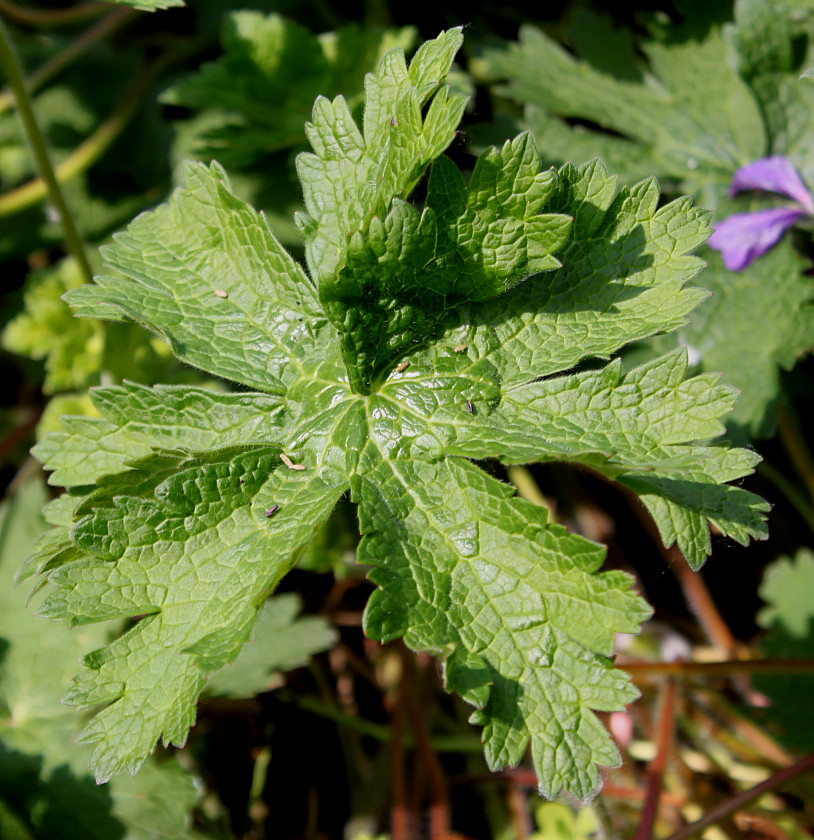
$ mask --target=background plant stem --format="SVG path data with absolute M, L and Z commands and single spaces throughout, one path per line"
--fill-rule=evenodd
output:
M 65 239 L 67 249 L 76 262 L 85 281 L 89 283 L 92 279 L 92 273 L 83 244 L 63 195 L 52 166 L 43 135 L 40 130 L 33 110 L 32 103 L 23 78 L 21 67 L 5 24 L 0 19 L 0 69 L 5 75 L 14 97 L 23 126 L 48 196 L 57 210 Z

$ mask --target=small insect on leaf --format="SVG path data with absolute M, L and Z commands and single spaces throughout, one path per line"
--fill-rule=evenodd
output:
M 264 516 L 267 518 L 271 518 L 279 509 L 279 505 L 275 504 L 264 512 Z
M 467 345 L 463 344 L 458 344 L 460 345 L 456 345 L 453 349 L 454 352 L 458 353 L 462 352 L 467 349 Z
M 228 298 L 228 292 L 225 291 L 220 289 L 214 289 L 214 294 L 218 297 L 223 299 Z
M 402 361 L 395 369 L 395 373 L 399 373 L 403 371 L 409 366 L 410 362 L 408 361 Z
M 468 398 L 466 401 L 466 408 L 468 412 L 468 413 L 473 414 L 474 412 L 474 408 L 472 403 Z
M 301 464 L 296 464 L 292 461 L 290 457 L 284 454 L 280 454 L 280 459 L 289 469 L 296 470 L 304 470 L 305 466 Z

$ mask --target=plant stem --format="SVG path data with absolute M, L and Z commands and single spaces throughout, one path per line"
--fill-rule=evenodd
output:
M 313 697 L 304 696 L 297 698 L 290 698 L 296 705 L 305 710 L 334 721 L 340 725 L 347 727 L 382 742 L 391 742 L 393 733 L 388 726 L 374 723 L 346 713 L 335 705 L 324 702 Z M 436 752 L 462 752 L 476 754 L 482 753 L 482 745 L 479 738 L 474 735 L 438 735 L 431 738 L 429 743 Z M 407 748 L 415 747 L 415 741 L 410 733 L 405 733 L 404 743 Z
M 520 466 L 509 466 L 507 472 L 509 480 L 514 484 L 518 491 L 519 496 L 527 500 L 548 510 L 549 514 L 549 520 L 551 520 L 552 506 L 550 500 L 546 498 L 528 468 Z
M 599 794 L 596 798 L 589 806 L 596 820 L 597 826 L 597 835 L 600 840 L 616 840 L 617 835 L 614 829 L 608 807 L 602 794 Z
M 724 727 L 738 735 L 757 755 L 781 767 L 792 763 L 794 757 L 744 714 L 741 708 L 730 702 L 718 692 L 710 690 L 693 694 L 694 704 L 704 711 L 708 719 L 715 717 L 724 719 Z
M 778 413 L 778 430 L 780 439 L 794 467 L 803 481 L 808 492 L 809 499 L 814 503 L 814 461 L 809 451 L 804 437 L 795 418 L 791 413 L 788 407 L 783 406 Z
M 647 840 L 651 837 L 661 799 L 662 782 L 674 731 L 677 689 L 675 682 L 671 680 L 665 684 L 661 699 L 661 708 L 657 726 L 656 753 L 647 768 L 647 787 L 641 819 L 633 840 Z
M 424 718 L 417 705 L 412 686 L 416 672 L 413 654 L 405 647 L 401 646 L 403 672 L 401 688 L 411 727 L 415 737 L 418 756 L 424 767 L 430 788 L 429 830 L 430 840 L 447 840 L 450 833 L 450 808 L 448 786 L 441 767 L 432 747 Z
M 102 125 L 64 160 L 51 172 L 56 187 L 85 171 L 99 159 L 121 133 L 136 111 L 144 94 L 158 72 L 169 60 L 168 56 L 164 55 L 143 71 L 123 96 L 118 107 Z M 0 217 L 14 214 L 34 205 L 51 193 L 51 188 L 41 169 L 43 177 L 35 179 L 5 194 L 0 196 Z
M 83 54 L 96 43 L 136 16 L 136 12 L 130 8 L 119 8 L 96 23 L 32 73 L 25 81 L 26 90 L 31 95 L 62 70 Z M 0 94 L 0 113 L 4 112 L 14 104 L 14 98 L 10 90 Z
M 708 677 L 725 677 L 743 674 L 770 673 L 780 673 L 785 674 L 814 672 L 814 659 L 780 659 L 750 660 L 730 660 L 715 662 L 698 662 L 676 661 L 667 662 L 616 664 L 618 668 L 627 672 L 636 680 L 658 679 L 667 676 L 684 678 L 697 676 Z
M 36 27 L 45 27 L 52 28 L 56 26 L 67 25 L 104 14 L 109 8 L 106 4 L 91 2 L 68 8 L 47 10 L 36 10 L 17 5 L 9 0 L 0 0 L 0 14 L 16 23 Z
M 44 185 L 44 190 L 57 210 L 68 250 L 76 262 L 85 281 L 89 283 L 92 279 L 92 272 L 82 243 L 52 167 L 43 136 L 37 123 L 15 51 L 4 23 L 0 20 L 0 69 L 5 75 L 15 99 L 16 105 Z
M 670 835 L 666 840 L 688 840 L 700 833 L 708 827 L 720 821 L 741 808 L 749 804 L 763 794 L 771 791 L 800 775 L 814 769 L 814 753 L 790 766 L 779 771 L 764 781 L 748 790 L 736 795 L 714 807 L 698 820 Z
M 701 575 L 691 569 L 680 551 L 674 547 L 667 551 L 672 571 L 678 580 L 686 600 L 713 645 L 723 654 L 731 657 L 737 652 L 737 643 L 732 633 L 720 613 Z
M 758 465 L 757 472 L 777 487 L 784 495 L 813 532 L 814 530 L 814 509 L 805 498 L 789 480 L 785 478 L 781 472 L 765 461 Z
M 531 832 L 531 828 L 528 810 L 528 804 L 519 784 L 511 783 L 506 790 L 507 806 L 511 816 L 512 823 L 514 830 L 515 840 L 526 840 Z

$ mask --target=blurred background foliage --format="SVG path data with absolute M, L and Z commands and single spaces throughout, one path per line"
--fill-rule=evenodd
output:
M 234 665 L 212 678 L 186 751 L 159 751 L 138 776 L 97 787 L 87 774 L 85 749 L 73 741 L 82 717 L 59 704 L 79 657 L 122 627 L 62 628 L 34 617 L 13 575 L 46 527 L 40 512 L 49 492 L 27 450 L 63 414 L 92 414 L 87 387 L 123 381 L 196 383 L 227 389 L 174 360 L 161 342 L 135 326 L 75 319 L 60 296 L 85 281 L 79 266 L 64 250 L 58 215 L 47 199 L 8 91 L 0 91 L 0 320 L 4 390 L 0 394 L 0 469 L 6 496 L 0 512 L 0 838 L 338 838 L 560 840 L 691 836 L 687 824 L 715 816 L 715 825 L 692 832 L 711 838 L 800 838 L 814 835 L 814 775 L 784 781 L 783 768 L 811 767 L 814 736 L 814 469 L 812 455 L 814 313 L 810 219 L 742 272 L 727 271 L 716 251 L 701 249 L 709 265 L 696 282 L 712 293 L 683 329 L 625 349 L 626 365 L 686 344 L 696 370 L 719 371 L 743 392 L 729 423 L 729 436 L 758 450 L 765 460 L 747 486 L 771 500 L 770 541 L 744 548 L 720 541 L 702 574 L 692 575 L 677 552 L 662 550 L 638 504 L 589 473 L 555 465 L 508 471 L 521 494 L 549 507 L 557 521 L 609 546 L 608 565 L 633 572 L 657 614 L 640 638 L 620 639 L 618 660 L 639 682 L 643 698 L 626 713 L 605 716 L 625 758 L 594 805 L 540 802 L 528 768 L 488 773 L 465 705 L 443 693 L 433 661 L 364 639 L 360 615 L 371 588 L 354 562 L 357 528 L 351 506 L 343 503 L 261 614 L 251 642 Z M 0 14 L 13 35 L 56 170 L 94 271 L 102 270 L 99 248 L 136 214 L 162 201 L 177 182 L 183 159 L 220 160 L 240 195 L 262 209 L 276 235 L 298 257 L 302 252 L 292 215 L 302 206 L 294 165 L 314 97 L 343 94 L 359 114 L 363 75 L 393 45 L 409 50 L 442 29 L 464 23 L 467 41 L 450 84 L 471 96 L 462 131 L 448 153 L 466 171 L 483 148 L 526 129 L 535 135 L 545 166 L 601 157 L 625 184 L 656 175 L 666 200 L 687 193 L 719 219 L 778 203 L 767 194 L 728 195 L 736 169 L 764 155 L 785 155 L 814 190 L 814 81 L 799 77 L 814 64 L 814 3 L 809 0 L 559 0 L 547 3 L 442 2 L 423 7 L 383 0 L 329 3 L 325 0 L 197 0 L 153 13 L 101 2 L 24 4 L 0 0 Z

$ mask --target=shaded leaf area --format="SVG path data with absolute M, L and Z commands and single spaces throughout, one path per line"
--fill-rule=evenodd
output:
M 679 331 L 679 339 L 699 351 L 705 370 L 724 372 L 724 380 L 738 389 L 740 394 L 727 423 L 742 440 L 748 436 L 767 437 L 774 433 L 777 401 L 782 397 L 780 382 L 781 369 L 790 370 L 814 345 L 814 282 L 804 273 L 809 265 L 794 248 L 790 240 L 785 240 L 742 272 L 727 272 L 718 254 L 706 252 L 709 265 L 701 281 L 712 294 L 711 298 L 693 314 L 690 324 Z
M 68 493 L 46 510 L 56 528 L 40 540 L 23 572 L 48 580 L 42 614 L 77 625 L 138 616 L 140 620 L 109 645 L 91 652 L 67 699 L 81 708 L 103 704 L 81 736 L 95 745 L 93 767 L 99 779 L 139 767 L 157 740 L 183 745 L 207 678 L 236 659 L 267 596 L 294 565 L 349 488 L 364 535 L 359 554 L 379 589 L 370 602 L 364 624 L 376 638 L 398 638 L 443 660 L 447 686 L 473 705 L 491 767 L 516 764 L 530 743 L 540 790 L 551 798 L 566 790 L 587 799 L 599 789 L 598 764 L 615 765 L 618 752 L 594 713 L 621 709 L 636 693 L 611 661 L 614 632 L 633 632 L 649 613 L 623 572 L 600 572 L 603 549 L 564 530 L 466 458 L 497 457 L 508 463 L 559 460 L 587 464 L 634 489 L 656 516 L 666 545 L 676 541 L 695 567 L 709 554 L 708 522 L 740 542 L 765 535 L 763 500 L 727 483 L 752 471 L 753 454 L 706 441 L 719 435 L 734 394 L 707 375 L 686 380 L 685 355 L 675 352 L 623 375 L 618 361 L 607 362 L 624 344 L 681 325 L 702 294 L 686 286 L 702 265 L 690 253 L 707 235 L 706 215 L 683 198 L 661 207 L 653 181 L 624 188 L 599 164 L 545 171 L 527 134 L 482 155 L 467 186 L 454 164 L 440 156 L 453 137 L 465 101 L 442 86 L 462 37 L 454 29 L 421 46 L 409 67 L 401 50 L 389 51 L 367 79 L 363 124 L 356 125 L 346 99 L 317 100 L 308 133 L 315 152 L 298 158 L 308 214 L 300 219 L 310 276 L 282 249 L 258 212 L 235 196 L 221 167 L 189 164 L 186 185 L 157 209 L 138 218 L 103 252 L 112 272 L 68 295 L 80 315 L 140 323 L 167 341 L 180 360 L 254 391 L 124 385 L 94 390 L 98 418 L 66 418 L 63 431 L 45 438 L 36 451 Z M 426 207 L 416 208 L 407 199 L 430 167 Z M 365 330 L 355 320 L 357 311 L 371 316 Z M 587 359 L 595 369 L 570 370 Z
M 361 102 L 363 74 L 373 69 L 382 55 L 394 47 L 409 49 L 415 40 L 415 30 L 411 27 L 389 30 L 351 25 L 317 37 L 306 28 L 277 14 L 265 15 L 251 10 L 229 14 L 225 19 L 221 40 L 223 54 L 215 61 L 205 64 L 197 73 L 187 76 L 161 96 L 164 102 L 206 112 L 208 121 L 199 123 L 194 152 L 201 156 L 215 156 L 226 166 L 240 168 L 250 167 L 277 151 L 303 145 L 306 138 L 304 126 L 317 96 L 334 97 L 342 93 L 354 109 Z
M 814 609 L 810 596 L 814 588 L 814 553 L 807 549 L 801 549 L 794 558 L 780 558 L 767 568 L 759 594 L 768 605 L 758 615 L 759 624 L 767 631 L 759 644 L 766 657 L 786 659 L 814 659 Z M 801 713 L 801 698 L 809 697 L 814 689 L 814 677 L 803 674 L 778 674 L 754 677 L 755 687 L 769 698 L 770 706 L 764 710 L 757 710 L 756 715 L 791 750 L 804 752 L 814 750 L 814 727 L 809 717 Z
M 336 633 L 322 617 L 297 617 L 301 607 L 299 596 L 291 593 L 270 598 L 258 612 L 250 641 L 246 644 L 233 664 L 215 673 L 206 684 L 205 693 L 210 696 L 251 697 L 282 683 L 282 673 L 307 664 L 312 655 L 331 648 L 336 641 Z
M 459 170 L 443 156 L 432 167 L 425 210 L 420 214 L 409 204 L 396 199 L 384 220 L 373 217 L 366 237 L 357 233 L 350 238 L 345 264 L 333 279 L 322 284 L 319 293 L 326 313 L 342 335 L 342 354 L 353 389 L 368 394 L 406 353 L 420 349 L 462 318 L 461 303 L 490 301 L 534 274 L 560 265 L 553 255 L 567 240 L 572 219 L 568 215 L 541 212 L 556 189 L 557 178 L 554 172 L 540 172 L 538 153 L 529 135 L 522 136 L 480 156 L 467 189 Z
M 148 761 L 139 777 L 119 777 L 106 787 L 99 787 L 87 772 L 88 751 L 71 743 L 78 724 L 76 715 L 59 702 L 78 658 L 90 647 L 106 643 L 108 632 L 99 626 L 78 628 L 72 632 L 37 620 L 26 606 L 26 593 L 13 585 L 14 572 L 46 525 L 39 514 L 46 497 L 38 480 L 30 480 L 0 510 L 0 686 L 0 828 L 4 838 L 91 838 L 101 840 L 201 837 L 189 829 L 190 813 L 198 799 L 192 778 L 173 761 Z

